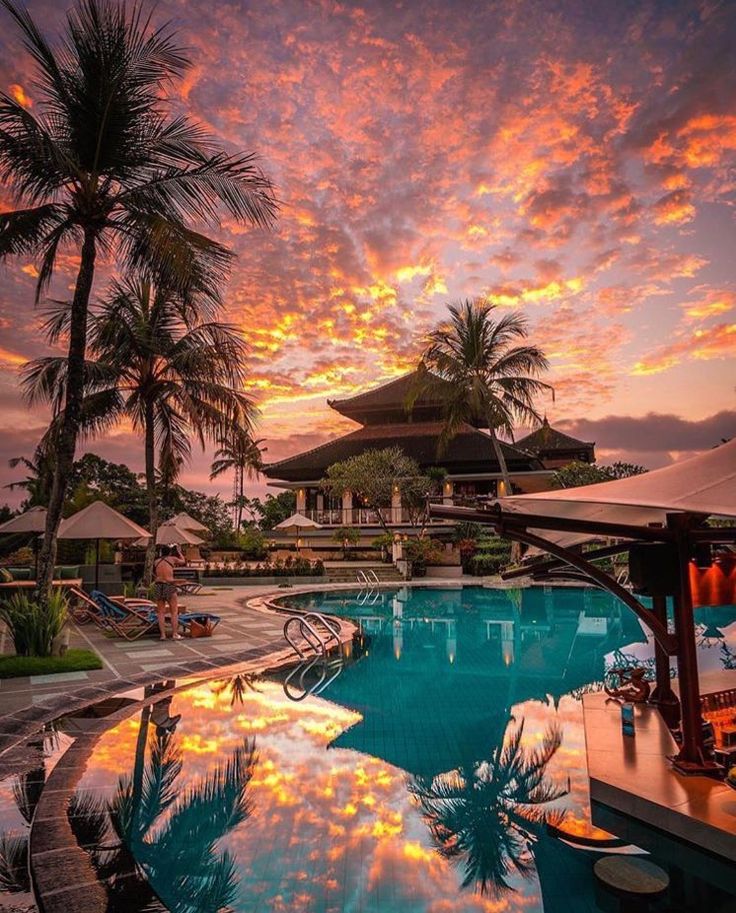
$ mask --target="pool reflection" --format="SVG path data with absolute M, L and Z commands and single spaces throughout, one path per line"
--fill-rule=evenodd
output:
M 352 656 L 319 694 L 291 701 L 282 688 L 292 670 L 199 684 L 177 692 L 162 711 L 147 706 L 138 717 L 120 723 L 99 738 L 79 786 L 77 802 L 102 805 L 107 825 L 96 841 L 94 814 L 85 838 L 97 863 L 127 895 L 126 910 L 146 909 L 145 883 L 170 909 L 187 913 L 216 910 L 215 902 L 239 911 L 387 911 L 447 913 L 560 910 L 597 911 L 590 868 L 597 855 L 559 840 L 548 824 L 585 839 L 604 836 L 590 825 L 579 694 L 601 686 L 614 655 L 645 656 L 649 646 L 638 623 L 627 611 L 579 591 L 538 592 L 532 600 L 519 591 L 469 594 L 456 591 L 435 592 L 420 602 L 404 591 L 362 608 L 339 595 L 319 607 L 359 617 L 362 632 Z M 726 643 L 735 646 L 733 621 L 720 624 Z M 313 669 L 303 682 L 328 681 Z

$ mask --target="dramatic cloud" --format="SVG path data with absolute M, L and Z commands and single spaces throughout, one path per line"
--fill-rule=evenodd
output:
M 701 420 L 687 421 L 673 414 L 649 413 L 640 417 L 610 415 L 597 420 L 581 419 L 559 423 L 566 432 L 584 440 L 593 441 L 604 450 L 617 451 L 678 453 L 704 450 L 716 446 L 724 439 L 736 435 L 736 410 L 719 412 Z
M 348 427 L 326 408 L 326 401 L 395 377 L 415 364 L 423 332 L 442 317 L 447 301 L 475 296 L 528 314 L 535 341 L 548 351 L 557 400 L 542 405 L 551 417 L 681 411 L 684 420 L 701 420 L 703 401 L 714 411 L 731 408 L 735 343 L 731 280 L 734 172 L 736 160 L 736 5 L 698 0 L 591 5 L 583 1 L 465 5 L 432 0 L 420 5 L 372 0 L 362 5 L 284 0 L 215 4 L 199 0 L 161 0 L 154 17 L 174 19 L 195 64 L 173 91 L 172 109 L 201 121 L 231 149 L 257 151 L 278 188 L 283 210 L 275 233 L 252 231 L 225 219 L 220 236 L 238 255 L 226 294 L 228 318 L 242 328 L 251 345 L 252 382 L 264 412 L 261 431 L 273 459 Z M 23 414 L 15 388 L 22 361 L 48 352 L 32 302 L 37 263 L 25 256 L 3 266 L 0 290 L 0 383 L 14 419 Z M 28 61 L 6 17 L 0 30 L 0 87 L 35 113 L 41 104 Z M 78 263 L 78 250 L 64 250 L 51 296 L 68 297 Z M 55 0 L 27 0 L 28 9 L 53 35 L 65 11 Z M 13 421 L 4 446 L 22 451 L 45 417 L 39 412 L 27 423 Z M 207 486 L 207 457 L 196 456 L 189 478 Z M 95 292 L 102 293 L 115 265 L 102 260 Z M 121 434 L 114 448 L 125 439 L 131 464 L 139 461 L 140 442 Z M 0 186 L 0 211 L 15 204 Z

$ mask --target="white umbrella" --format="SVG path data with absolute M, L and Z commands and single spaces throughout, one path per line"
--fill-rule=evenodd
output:
M 40 506 L 36 506 L 13 518 L 0 525 L 0 534 L 35 533 L 41 533 L 45 531 L 47 509 Z M 35 561 L 36 575 L 38 572 L 38 538 L 34 535 L 32 544 Z
M 96 541 L 95 584 L 97 588 L 99 580 L 99 543 L 101 539 L 123 540 L 128 539 L 150 538 L 150 534 L 140 526 L 127 518 L 102 501 L 96 501 L 60 523 L 58 539 L 89 539 Z
M 204 540 L 187 529 L 181 527 L 173 521 L 167 521 L 159 526 L 156 537 L 156 545 L 200 545 L 204 544 Z
M 299 549 L 299 530 L 305 528 L 318 529 L 322 529 L 322 525 L 300 513 L 295 513 L 279 523 L 274 527 L 277 529 L 295 529 L 297 552 Z
M 175 523 L 179 528 L 197 533 L 209 533 L 209 529 L 205 525 L 198 521 L 186 512 L 181 512 L 167 522 Z
M 0 525 L 0 534 L 7 534 L 33 532 L 33 533 L 44 532 L 45 528 L 47 512 L 46 508 L 40 506 L 36 506 L 13 518 Z

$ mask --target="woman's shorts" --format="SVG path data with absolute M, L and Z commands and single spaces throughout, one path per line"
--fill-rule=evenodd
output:
M 177 592 L 177 588 L 174 583 L 166 581 L 155 581 L 153 587 L 153 593 L 155 601 L 169 601 Z

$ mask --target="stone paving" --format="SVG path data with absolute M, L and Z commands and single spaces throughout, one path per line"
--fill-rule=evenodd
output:
M 187 664 L 200 660 L 229 663 L 229 655 L 262 648 L 279 649 L 286 646 L 283 636 L 283 619 L 274 613 L 243 605 L 246 601 L 267 594 L 281 594 L 285 591 L 253 586 L 203 591 L 209 595 L 188 596 L 183 599 L 187 611 L 200 610 L 220 615 L 222 619 L 211 638 L 204 638 L 160 641 L 157 635 L 145 636 L 132 642 L 109 636 L 94 624 L 74 625 L 70 644 L 71 648 L 91 648 L 101 656 L 104 665 L 103 669 L 0 680 L 0 714 L 16 714 L 19 710 L 41 703 L 60 695 L 71 695 L 90 686 L 102 686 L 116 680 L 127 680 L 142 673 L 153 673 L 173 664 Z M 298 588 L 287 592 L 298 592 Z

